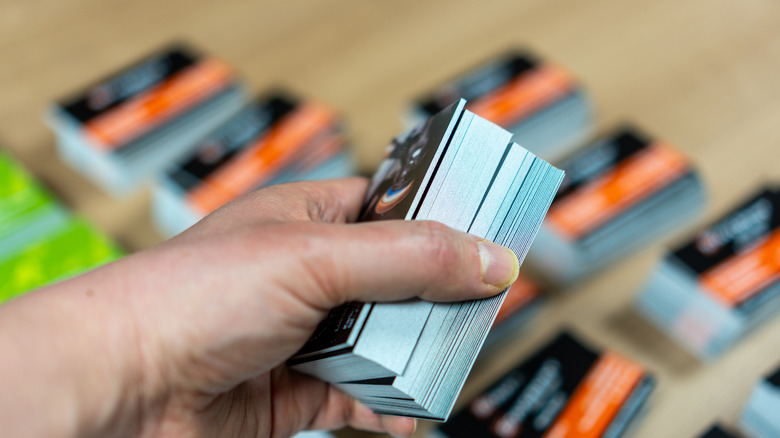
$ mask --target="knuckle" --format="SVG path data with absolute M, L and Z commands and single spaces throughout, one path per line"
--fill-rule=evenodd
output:
M 443 274 L 457 268 L 460 264 L 461 258 L 460 252 L 454 234 L 450 228 L 438 222 L 429 221 L 423 223 L 423 241 L 421 246 L 424 250 L 432 268 L 435 268 Z
M 312 232 L 303 239 L 300 253 L 302 266 L 309 281 L 320 298 L 318 307 L 326 307 L 341 304 L 344 300 L 344 292 L 352 282 L 351 272 L 343 261 L 334 257 L 331 246 L 332 238 L 327 227 L 319 226 L 311 226 L 307 228 Z
M 309 182 L 297 182 L 283 185 L 287 187 L 287 199 L 296 199 L 298 202 L 298 207 L 296 213 L 300 218 L 314 222 L 333 222 L 338 220 L 337 214 L 333 213 L 341 210 L 332 206 L 338 205 L 338 198 L 325 184 L 316 184 Z

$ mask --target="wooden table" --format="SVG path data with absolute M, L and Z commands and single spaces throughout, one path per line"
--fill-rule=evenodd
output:
M 150 221 L 148 193 L 115 201 L 64 165 L 56 156 L 52 135 L 41 119 L 48 103 L 173 39 L 185 38 L 233 63 L 256 91 L 276 83 L 333 104 L 346 115 L 359 164 L 368 173 L 379 163 L 386 142 L 401 129 L 400 117 L 408 100 L 467 67 L 513 45 L 523 45 L 570 68 L 583 81 L 598 109 L 600 126 L 627 119 L 672 142 L 695 159 L 709 187 L 710 199 L 704 223 L 767 180 L 780 177 L 780 3 L 769 0 L 603 0 L 425 1 L 295 0 L 256 2 L 55 0 L 6 0 L 0 3 L 0 140 L 72 207 L 98 223 L 132 251 L 161 242 Z M 568 292 L 556 295 L 527 331 L 506 345 L 505 351 L 476 368 L 463 394 L 472 395 L 566 324 L 598 346 L 609 346 L 646 364 L 660 380 L 650 411 L 637 430 L 636 437 L 691 437 L 716 418 L 733 425 L 756 378 L 780 362 L 780 320 L 769 323 L 715 364 L 701 365 L 630 312 L 630 302 L 665 244 L 679 237 L 672 236 L 626 259 Z

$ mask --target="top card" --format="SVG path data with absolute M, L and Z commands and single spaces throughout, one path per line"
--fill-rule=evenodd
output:
M 438 163 L 446 148 L 463 111 L 466 102 L 461 99 L 419 125 L 394 139 L 388 147 L 388 154 L 376 173 L 368 190 L 359 221 L 394 219 L 414 219 L 418 208 L 426 193 L 426 189 L 437 169 Z

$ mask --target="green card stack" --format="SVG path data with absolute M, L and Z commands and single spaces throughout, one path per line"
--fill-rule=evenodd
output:
M 25 292 L 80 273 L 120 257 L 123 253 L 111 240 L 85 220 L 72 215 L 7 154 L 0 152 L 0 277 L 3 281 L 0 285 L 0 303 Z

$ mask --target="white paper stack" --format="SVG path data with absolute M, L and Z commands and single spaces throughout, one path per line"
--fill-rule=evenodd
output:
M 752 390 L 746 405 L 740 416 L 740 426 L 750 437 L 759 438 L 765 438 L 780 437 L 780 368 L 778 368 L 769 375 L 759 381 Z
M 565 155 L 590 136 L 593 124 L 593 111 L 590 103 L 582 88 L 568 71 L 553 63 L 540 59 L 527 51 L 513 50 L 473 68 L 418 100 L 412 105 L 409 118 L 412 125 L 433 115 L 460 98 L 468 100 L 467 109 L 484 118 L 497 124 L 513 133 L 515 141 L 544 160 L 556 160 Z
M 347 150 L 341 120 L 335 110 L 319 102 L 300 100 L 283 91 L 276 90 L 253 100 L 195 146 L 192 150 L 157 180 L 153 192 L 153 216 L 160 231 L 167 236 L 175 235 L 192 225 L 204 216 L 237 197 L 256 188 L 291 181 L 348 177 L 355 173 L 351 157 Z
M 561 172 L 509 140 L 512 134 L 464 109 L 466 101 L 461 100 L 394 141 L 389 156 L 381 165 L 368 191 L 361 220 L 405 219 L 434 220 L 509 247 L 523 260 L 563 176 Z M 310 340 L 288 364 L 293 368 L 332 383 L 379 413 L 409 416 L 442 421 L 446 419 L 506 294 L 502 294 L 485 300 L 435 304 L 418 300 L 399 303 L 352 303 L 331 311 Z
M 776 262 L 780 249 L 780 192 L 772 188 L 764 188 L 758 193 L 661 259 L 638 297 L 636 304 L 638 311 L 657 326 L 703 359 L 713 359 L 721 355 L 744 335 L 780 310 L 780 265 Z
M 169 166 L 185 153 L 204 135 L 223 122 L 244 104 L 244 93 L 231 67 L 219 59 L 199 54 L 196 50 L 183 44 L 175 44 L 161 50 L 77 93 L 54 104 L 47 120 L 55 132 L 59 151 L 63 159 L 77 170 L 112 194 L 119 195 L 128 193 Z
M 685 156 L 666 142 L 655 140 L 631 127 L 623 127 L 595 142 L 560 163 L 567 175 L 550 210 L 528 259 L 530 266 L 554 285 L 567 285 L 595 271 L 688 222 L 701 212 L 705 199 L 703 186 L 695 170 Z

